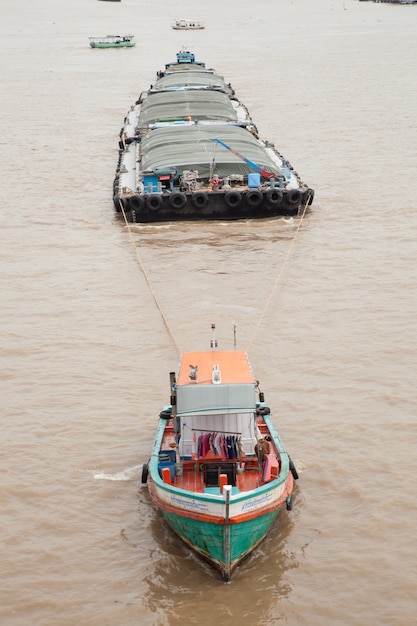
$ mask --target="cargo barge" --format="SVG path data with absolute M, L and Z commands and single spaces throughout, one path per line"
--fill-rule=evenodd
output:
M 304 183 L 291 165 L 269 141 L 261 139 L 247 108 L 237 97 L 229 82 L 203 63 L 196 61 L 194 54 L 186 49 L 176 54 L 176 61 L 165 65 L 165 69 L 157 73 L 155 84 L 141 94 L 126 116 L 120 132 L 119 157 L 113 188 L 113 200 L 116 211 L 122 212 L 128 221 L 141 223 L 194 220 L 237 220 L 299 215 L 311 205 L 315 192 Z

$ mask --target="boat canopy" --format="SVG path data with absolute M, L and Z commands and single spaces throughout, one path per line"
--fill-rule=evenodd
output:
M 195 87 L 203 87 L 220 89 L 225 90 L 225 81 L 222 77 L 212 72 L 207 71 L 203 72 L 197 71 L 191 72 L 177 72 L 174 74 L 167 74 L 160 78 L 154 85 L 153 90 L 162 89 L 177 89 Z
M 218 91 L 205 91 L 197 90 L 193 91 L 185 90 L 153 93 L 147 98 L 143 102 L 139 118 L 139 127 L 143 128 L 161 121 L 166 121 L 185 120 L 189 118 L 193 120 L 205 120 L 215 119 L 237 122 L 237 115 L 230 99 L 226 94 Z
M 255 383 L 251 384 L 224 384 L 196 385 L 190 384 L 186 386 L 182 386 L 177 389 L 177 414 L 181 416 L 183 415 L 196 413 L 213 414 L 223 413 L 225 414 L 248 411 L 253 413 L 256 401 L 255 394 Z
M 236 125 L 228 124 L 182 124 L 155 128 L 142 139 L 142 171 L 155 171 L 159 169 L 169 169 L 175 167 L 180 174 L 185 170 L 197 171 L 200 179 L 208 178 L 214 173 L 220 177 L 224 177 L 237 175 L 246 176 L 254 170 L 248 163 L 211 139 L 218 138 L 261 168 L 276 174 L 277 178 L 282 177 L 283 173 L 276 162 L 272 160 L 265 151 L 261 143 L 248 131 Z

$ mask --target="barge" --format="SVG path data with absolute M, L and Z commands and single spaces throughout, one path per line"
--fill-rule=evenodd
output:
M 116 211 L 122 212 L 128 221 L 141 223 L 194 220 L 233 220 L 301 215 L 312 203 L 315 191 L 304 183 L 292 166 L 271 142 L 261 139 L 247 108 L 237 97 L 230 83 L 202 62 L 196 61 L 194 54 L 186 49 L 176 54 L 176 61 L 166 64 L 164 70 L 158 72 L 155 83 L 141 94 L 126 116 L 120 132 L 119 157 L 113 187 L 113 200 Z

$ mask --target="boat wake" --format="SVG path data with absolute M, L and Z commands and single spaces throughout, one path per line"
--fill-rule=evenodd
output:
M 110 474 L 99 471 L 94 471 L 93 474 L 94 478 L 98 480 L 123 481 L 128 481 L 133 480 L 138 478 L 142 469 L 142 465 L 137 465 L 121 471 L 114 474 Z

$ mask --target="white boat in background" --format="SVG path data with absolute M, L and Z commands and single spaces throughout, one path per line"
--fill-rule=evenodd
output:
M 205 27 L 204 21 L 200 20 L 182 19 L 175 19 L 172 23 L 172 28 L 178 30 L 193 30 L 204 29 Z

